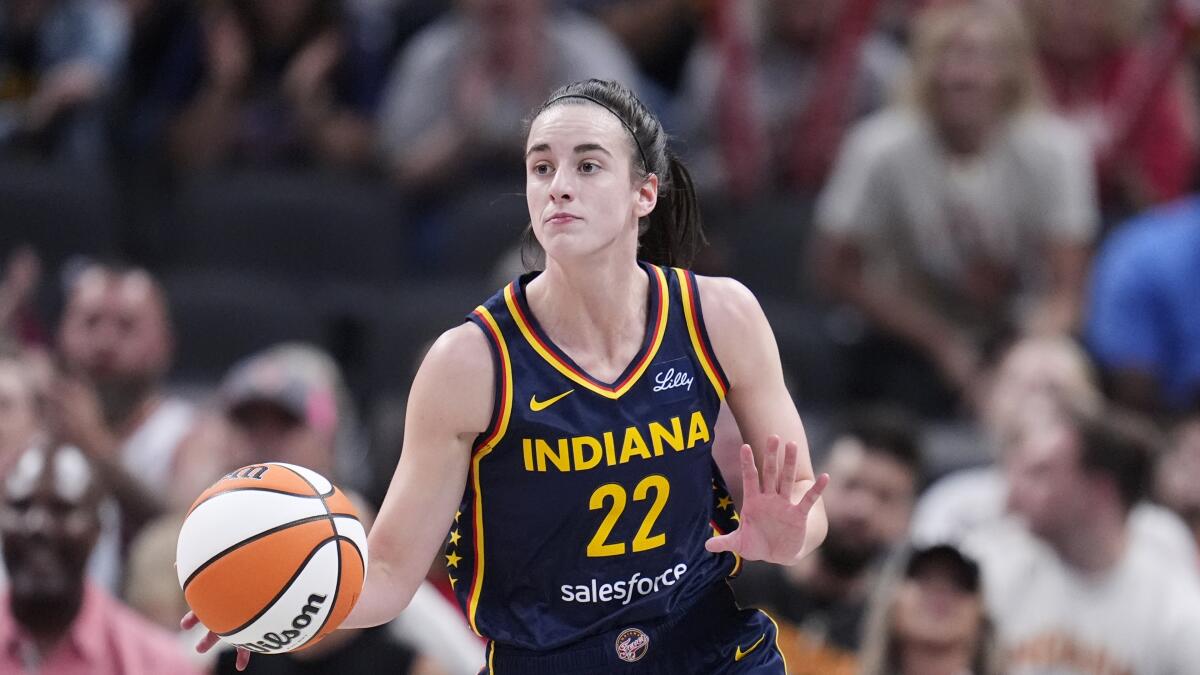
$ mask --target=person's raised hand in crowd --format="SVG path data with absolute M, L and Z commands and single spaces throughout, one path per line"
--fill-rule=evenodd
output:
M 31 246 L 20 246 L 11 253 L 5 265 L 3 278 L 0 282 L 0 331 L 9 326 L 20 308 L 29 302 L 41 278 L 41 260 Z
M 96 461 L 107 462 L 115 461 L 118 444 L 117 438 L 105 420 L 99 396 L 94 386 L 80 375 L 64 374 L 58 376 L 51 386 L 47 407 L 48 426 L 55 435 L 64 442 L 78 447 Z
M 224 8 L 211 10 L 204 20 L 205 51 L 207 68 L 208 85 L 220 92 L 227 94 L 238 92 L 246 83 L 250 75 L 252 56 L 252 45 L 246 32 L 231 9 Z
M 292 58 L 283 74 L 281 86 L 284 93 L 295 105 L 304 108 L 330 104 L 328 99 L 331 76 L 342 57 L 344 45 L 338 30 L 328 29 L 309 42 Z
M 37 133 L 44 130 L 67 111 L 77 106 L 88 102 L 98 96 L 103 85 L 104 77 L 95 64 L 81 61 L 66 63 L 50 72 L 27 103 L 25 110 L 24 122 L 26 131 Z

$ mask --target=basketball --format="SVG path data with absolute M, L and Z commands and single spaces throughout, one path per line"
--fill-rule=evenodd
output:
M 232 471 L 202 493 L 190 508 L 178 539 L 176 562 L 178 578 L 189 606 L 203 625 L 229 643 L 259 653 L 282 653 L 310 646 L 338 627 L 355 605 L 364 584 L 367 555 L 366 533 L 350 500 L 326 478 L 306 468 L 282 463 L 263 463 Z

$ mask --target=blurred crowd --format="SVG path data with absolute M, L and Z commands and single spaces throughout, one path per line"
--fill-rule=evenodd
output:
M 659 114 L 696 181 L 709 241 L 695 270 L 740 278 L 757 294 L 772 324 L 818 470 L 829 471 L 827 543 L 794 568 L 747 566 L 734 591 L 776 617 L 790 673 L 883 675 L 1200 673 L 1200 336 L 1200 6 L 1176 0 L 4 0 L 0 12 L 0 673 L 232 673 L 232 652 L 203 658 L 177 624 L 186 609 L 172 565 L 182 514 L 206 486 L 235 467 L 274 459 L 311 467 L 349 489 L 366 515 L 381 500 L 401 445 L 405 391 L 425 345 L 522 268 L 524 123 L 532 108 L 560 84 L 593 76 L 627 83 Z M 255 673 L 477 673 L 483 648 L 457 611 L 442 560 L 433 560 L 428 583 L 399 620 L 378 629 L 339 632 L 310 651 L 251 662 Z

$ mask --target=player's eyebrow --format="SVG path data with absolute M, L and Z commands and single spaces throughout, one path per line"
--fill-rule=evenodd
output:
M 610 157 L 612 157 L 611 153 L 601 145 L 594 143 L 586 143 L 575 146 L 574 151 L 575 154 L 582 154 L 595 151 L 601 152 Z
M 573 150 L 575 154 L 582 154 L 595 151 L 600 152 L 612 157 L 611 153 L 601 145 L 596 143 L 583 143 L 575 146 Z M 539 143 L 529 148 L 525 156 L 526 158 L 535 153 L 549 151 L 550 147 L 548 143 Z

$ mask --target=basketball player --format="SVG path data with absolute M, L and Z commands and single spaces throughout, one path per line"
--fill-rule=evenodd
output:
M 526 145 L 526 192 L 533 233 L 545 254 L 545 269 L 516 279 L 433 345 L 415 379 L 409 399 L 403 453 L 369 540 L 370 558 L 365 588 L 344 627 L 372 626 L 391 620 L 406 606 L 442 542 L 451 581 L 473 629 L 487 639 L 485 673 L 608 673 L 637 661 L 633 671 L 684 673 L 784 673 L 774 625 L 764 613 L 737 608 L 725 579 L 737 573 L 743 559 L 793 564 L 819 546 L 828 527 L 819 497 L 829 477 L 814 477 L 801 421 L 784 384 L 777 348 L 764 314 L 749 290 L 732 280 L 697 277 L 685 270 L 702 239 L 690 177 L 667 146 L 662 124 L 625 87 L 612 82 L 591 80 L 562 87 L 534 114 Z M 740 449 L 743 502 L 737 512 L 711 455 L 714 422 L 726 402 L 748 444 Z M 211 633 L 198 647 L 204 651 L 217 640 Z

